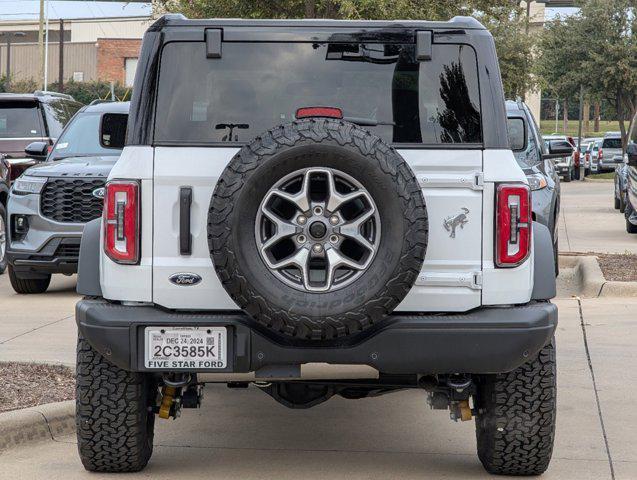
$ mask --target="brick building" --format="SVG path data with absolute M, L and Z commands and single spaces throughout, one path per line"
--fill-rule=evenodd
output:
M 101 80 L 118 82 L 127 86 L 132 86 L 143 34 L 152 22 L 150 3 L 49 1 L 49 34 L 47 70 L 47 83 L 58 82 L 60 73 L 60 39 L 63 47 L 63 79 L 79 81 Z M 6 75 L 8 71 L 13 80 L 39 80 L 40 58 L 38 43 L 38 1 L 23 1 L 19 11 L 24 18 L 10 12 L 0 11 L 0 76 Z

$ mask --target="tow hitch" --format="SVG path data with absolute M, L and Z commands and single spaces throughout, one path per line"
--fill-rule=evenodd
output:
M 428 402 L 432 409 L 440 409 L 444 410 L 449 409 L 450 413 L 450 418 L 455 421 L 468 421 L 472 419 L 475 414 L 469 403 L 470 398 L 475 392 L 475 386 L 471 377 L 460 375 L 449 375 L 451 376 L 424 377 L 420 379 L 420 383 L 423 388 L 429 392 L 428 398 Z
M 161 402 L 159 407 L 153 407 L 154 413 L 157 413 L 160 418 L 165 419 L 171 418 L 176 419 L 181 415 L 181 408 L 200 408 L 203 397 L 203 384 L 196 384 L 196 378 L 188 374 L 180 374 L 172 378 L 164 375 L 163 382 L 164 384 L 161 391 Z

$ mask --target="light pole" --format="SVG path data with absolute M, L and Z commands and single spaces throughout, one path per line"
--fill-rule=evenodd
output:
M 0 36 L 4 36 L 6 39 L 7 56 L 6 59 L 6 76 L 8 81 L 10 81 L 11 72 L 11 68 L 10 64 L 11 60 L 11 37 L 24 37 L 26 33 L 22 32 L 16 32 L 6 31 L 4 32 L 0 32 Z

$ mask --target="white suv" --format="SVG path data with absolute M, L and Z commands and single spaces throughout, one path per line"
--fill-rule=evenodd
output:
M 478 455 L 488 472 L 537 475 L 547 468 L 552 451 L 555 417 L 555 362 L 553 336 L 557 322 L 553 251 L 549 229 L 532 221 L 529 186 L 510 149 L 501 81 L 492 37 L 474 18 L 455 18 L 448 22 L 401 21 L 193 20 L 168 15 L 153 25 L 144 38 L 129 117 L 127 145 L 108 178 L 103 219 L 86 225 L 81 245 L 78 291 L 87 297 L 78 303 L 77 422 L 80 455 L 86 469 L 98 471 L 142 470 L 151 456 L 154 418 L 177 417 L 181 408 L 199 406 L 204 382 L 228 382 L 232 386 L 255 385 L 287 407 L 308 408 L 337 395 L 353 399 L 405 388 L 424 389 L 433 408 L 450 409 L 452 419 L 476 420 Z

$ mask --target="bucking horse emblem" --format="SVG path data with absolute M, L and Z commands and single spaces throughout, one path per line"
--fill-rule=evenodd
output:
M 463 207 L 460 212 L 449 216 L 445 218 L 443 222 L 443 226 L 446 231 L 450 232 L 450 238 L 456 238 L 456 231 L 457 227 L 464 228 L 464 225 L 469 222 L 467 216 L 469 212 L 469 209 Z

